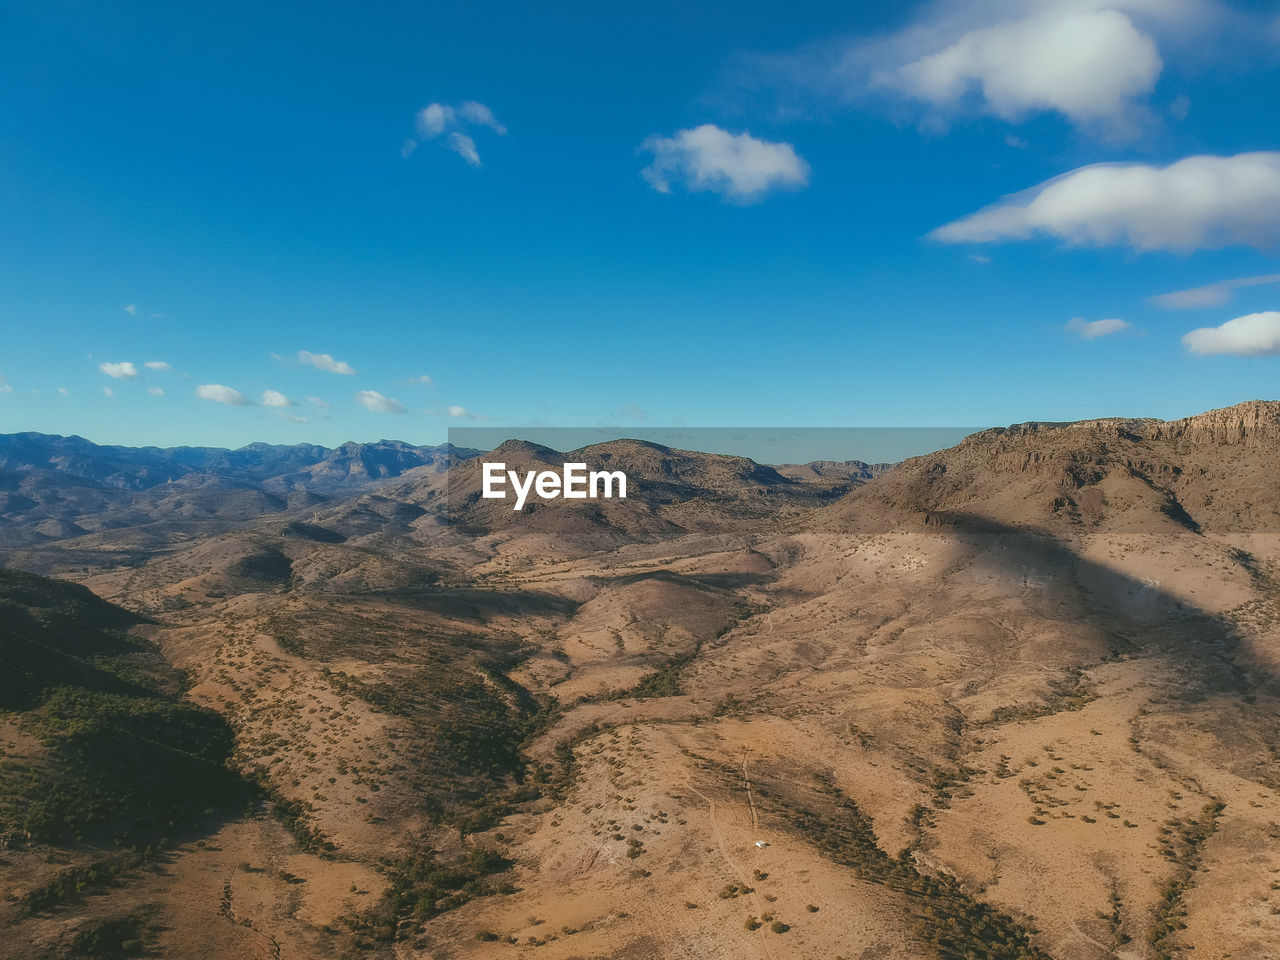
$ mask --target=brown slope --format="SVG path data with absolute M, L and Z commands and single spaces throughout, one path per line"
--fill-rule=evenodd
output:
M 897 523 L 912 525 L 952 513 L 1022 525 L 1036 525 L 1057 531 L 1162 532 L 1180 530 L 1248 533 L 1280 530 L 1280 494 L 1274 480 L 1280 465 L 1280 401 L 1252 401 L 1180 420 L 1109 419 L 1064 423 L 1027 423 L 975 433 L 953 448 L 910 460 L 848 495 L 827 519 L 845 529 L 893 528 Z

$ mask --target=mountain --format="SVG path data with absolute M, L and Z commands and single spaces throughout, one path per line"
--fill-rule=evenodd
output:
M 334 449 L 308 444 L 284 446 L 257 443 L 235 450 L 195 447 L 174 448 L 101 446 L 81 438 L 25 433 L 0 436 L 0 543 L 32 544 L 160 523 L 207 535 L 215 526 L 241 522 L 294 507 L 309 507 L 333 498 L 372 489 L 411 470 L 442 472 L 457 460 L 476 454 L 449 446 L 421 447 L 389 439 L 371 443 L 348 443 Z
M 1081 530 L 1153 532 L 1177 528 L 1228 533 L 1280 532 L 1280 489 L 1274 481 L 1280 468 L 1280 401 L 1253 401 L 1228 408 L 1169 422 L 1150 419 L 1105 419 L 1063 424 L 1033 422 L 975 433 L 953 448 L 904 462 L 880 482 L 849 494 L 837 514 L 853 530 L 870 517 L 873 524 L 892 518 L 961 514 L 1020 524 L 1043 524 L 1060 531 Z
M 48 508 L 8 514 L 6 565 L 58 574 L 60 581 L 0 570 L 0 815 L 0 875 L 7 953 L 21 959 L 83 954 L 186 957 L 667 957 L 902 960 L 1157 960 L 1280 956 L 1273 857 L 1280 821 L 1280 539 L 1275 533 L 1280 404 L 1258 401 L 1175 421 L 1123 418 L 1003 427 L 889 468 L 855 462 L 780 466 L 623 440 L 563 453 L 514 439 L 488 456 L 518 470 L 555 469 L 568 459 L 629 473 L 628 499 L 537 503 L 523 511 L 481 497 L 478 458 L 430 459 L 391 444 L 301 463 L 277 451 L 271 476 L 195 471 L 139 491 L 106 485 L 130 457 L 110 451 L 67 472 L 40 466 Z M 196 784 L 255 785 L 196 811 L 121 752 L 166 775 L 192 768 Z M 120 794 L 101 774 L 121 768 Z

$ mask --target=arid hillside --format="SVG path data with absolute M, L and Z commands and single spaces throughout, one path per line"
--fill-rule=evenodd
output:
M 41 466 L 39 509 L 9 500 L 6 567 L 0 591 L 0 665 L 21 665 L 0 682 L 0 912 L 5 956 L 577 958 L 985 958 L 1266 960 L 1280 955 L 1280 702 L 1280 403 L 1254 402 L 1180 421 L 1120 420 L 1010 426 L 890 468 L 828 463 L 783 468 L 624 440 L 566 454 L 515 442 L 501 450 L 510 465 L 625 464 L 637 491 L 625 501 L 551 503 L 523 513 L 480 498 L 477 462 L 419 463 L 342 494 L 305 485 L 282 496 L 261 483 L 213 491 L 217 523 L 187 524 L 109 499 L 91 463 L 65 477 Z M 161 756 L 212 776 L 208 805 L 69 805 L 75 821 L 35 817 L 113 760 L 76 752 L 79 736 L 95 736 L 95 703 Z M 203 736 L 178 757 L 152 724 L 188 724 Z M 284 497 L 271 509 L 223 507 L 243 495 Z

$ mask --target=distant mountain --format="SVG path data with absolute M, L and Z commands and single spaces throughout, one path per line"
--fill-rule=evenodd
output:
M 777 472 L 782 476 L 825 487 L 833 495 L 848 492 L 854 488 L 889 471 L 895 465 L 891 463 L 869 463 L 858 460 L 840 461 L 821 460 L 803 464 L 789 464 L 777 466 Z
M 382 490 L 384 496 L 442 511 L 444 519 L 461 531 L 473 533 L 508 532 L 513 535 L 542 537 L 545 549 L 572 553 L 639 541 L 648 542 L 689 532 L 752 527 L 799 509 L 815 507 L 831 498 L 827 482 L 787 476 L 773 467 L 741 457 L 676 449 L 645 441 L 621 439 L 562 453 L 527 441 L 508 441 L 484 457 L 484 461 L 499 461 L 523 475 L 529 471 L 560 470 L 564 462 L 585 462 L 589 471 L 622 471 L 628 478 L 628 498 L 596 499 L 589 502 L 531 498 L 519 514 L 513 508 L 513 499 L 483 499 L 480 459 L 460 461 L 444 477 L 424 478 L 415 473 Z M 845 477 L 839 492 L 845 492 L 857 482 Z
M 623 470 L 632 480 L 629 500 L 589 504 L 533 503 L 517 518 L 507 502 L 480 499 L 479 451 L 445 446 L 418 446 L 392 439 L 338 446 L 252 444 L 235 450 L 207 447 L 129 447 L 95 444 L 83 438 L 26 433 L 0 436 L 0 545 L 15 547 L 74 540 L 85 550 L 114 552 L 122 563 L 171 543 L 207 536 L 277 513 L 285 524 L 302 522 L 312 536 L 344 538 L 405 531 L 423 513 L 437 513 L 451 525 L 475 532 L 505 529 L 518 520 L 521 533 L 539 532 L 580 549 L 669 536 L 677 533 L 761 521 L 783 511 L 813 507 L 840 497 L 887 470 L 887 465 L 828 461 L 774 468 L 745 458 L 679 450 L 640 440 L 617 440 L 563 453 L 520 440 L 510 440 L 484 458 L 506 460 L 510 469 L 558 469 L 566 461 L 585 461 L 591 469 Z
M 356 495 L 412 470 L 436 473 L 477 452 L 449 446 L 417 446 L 396 440 L 344 444 L 335 449 L 310 444 L 278 445 L 255 443 L 235 450 L 207 447 L 130 447 L 96 444 L 81 437 L 22 433 L 0 436 L 0 542 L 35 543 L 157 522 L 188 523 L 211 520 L 240 521 L 290 508 L 311 506 L 329 498 Z
M 99 445 L 78 436 L 66 437 L 33 433 L 0 435 L 0 471 L 27 473 L 46 471 L 89 480 L 105 487 L 140 491 L 195 475 L 207 475 L 240 483 L 267 482 L 343 487 L 396 476 L 406 470 L 436 463 L 445 469 L 454 457 L 474 456 L 474 451 L 460 451 L 447 444 L 436 446 L 416 446 L 391 439 L 368 443 L 348 442 L 335 449 L 311 444 L 281 445 L 254 443 L 238 449 L 199 447 L 158 448 Z

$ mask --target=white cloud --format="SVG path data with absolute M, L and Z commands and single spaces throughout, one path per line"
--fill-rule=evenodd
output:
M 376 391 L 370 390 L 363 390 L 355 394 L 356 401 L 367 409 L 374 412 L 403 414 L 407 412 L 405 407 L 397 401 L 387 397 Z
M 198 397 L 231 406 L 249 406 L 251 402 L 238 391 L 226 386 L 218 384 L 197 385 L 196 392 Z
M 1222 0 L 930 0 L 913 5 L 913 18 L 897 32 L 809 45 L 789 55 L 749 58 L 740 84 L 747 91 L 773 87 L 771 102 L 800 113 L 814 112 L 795 96 L 814 93 L 823 100 L 890 108 L 899 117 L 916 117 L 924 127 L 939 131 L 961 116 L 990 115 L 1015 124 L 1046 114 L 1058 115 L 1079 128 L 1108 137 L 1132 137 L 1154 122 L 1150 102 L 1168 58 L 1205 59 L 1204 52 L 1220 32 L 1239 30 L 1243 15 L 1229 10 Z
M 1123 319 L 1109 318 L 1092 321 L 1086 321 L 1082 318 L 1077 317 L 1069 321 L 1065 326 L 1065 330 L 1078 335 L 1085 340 L 1091 340 L 1110 335 L 1131 328 L 1131 324 Z
M 130 379 L 137 378 L 139 374 L 133 362 L 103 362 L 99 364 L 100 371 L 112 378 L 119 379 Z
M 263 406 L 272 407 L 286 407 L 295 406 L 297 405 L 281 392 L 269 389 L 264 391 L 261 396 L 261 402 Z
M 452 405 L 442 409 L 429 409 L 422 411 L 429 416 L 437 416 L 476 421 L 486 421 L 492 418 L 473 413 L 463 406 L 457 405 Z
M 157 397 L 161 397 L 165 396 L 165 391 L 161 388 L 157 386 L 148 387 L 148 393 L 153 396 Z
M 1129 245 L 1140 251 L 1209 249 L 1241 244 L 1264 248 L 1274 247 L 1280 232 L 1280 152 L 1258 152 L 1229 156 L 1193 156 L 1163 167 L 1134 163 L 1098 164 L 1079 168 L 933 231 L 929 237 L 945 242 L 994 242 L 1048 235 L 1073 246 Z
M 425 139 L 436 137 L 455 122 L 455 110 L 451 107 L 433 102 L 419 112 L 416 119 L 418 134 Z
M 136 304 L 128 304 L 122 308 L 125 312 L 132 316 L 137 316 L 137 308 Z
M 965 98 L 976 98 L 982 110 L 1014 123 L 1039 112 L 1058 112 L 1081 126 L 1099 123 L 1127 125 L 1126 116 L 1134 101 L 1150 93 L 1164 66 L 1154 39 L 1137 28 L 1125 13 L 1115 9 L 1075 10 L 1076 4 L 1061 4 L 1018 20 L 1008 20 L 966 32 L 941 49 L 873 77 L 873 82 L 949 112 L 960 108 Z
M 319 370 L 344 375 L 354 375 L 358 372 L 344 361 L 338 361 L 328 354 L 315 354 L 302 349 L 298 354 L 299 362 L 313 366 Z
M 64 387 L 58 387 L 57 391 L 60 395 L 65 397 L 69 395 L 67 389 Z M 0 386 L 0 392 L 3 392 L 3 386 Z
M 447 141 L 449 148 L 460 156 L 470 165 L 479 167 L 481 163 L 474 141 L 471 137 L 458 131 L 455 131 L 449 134 Z
M 409 378 L 409 382 L 429 386 L 434 386 L 433 379 L 429 375 L 423 374 L 418 376 Z
M 319 409 L 331 409 L 331 405 L 321 398 L 317 396 L 308 397 L 308 402 Z
M 109 398 L 113 397 L 114 393 L 111 387 L 103 387 L 103 394 Z
M 1242 356 L 1267 356 L 1280 354 L 1280 312 L 1270 311 L 1245 315 L 1228 321 L 1217 327 L 1200 328 L 1187 333 L 1181 340 L 1192 353 L 1204 355 L 1228 354 Z
M 1165 309 L 1192 309 L 1225 305 L 1232 300 L 1236 289 L 1269 284 L 1280 282 L 1280 273 L 1249 277 L 1230 279 L 1199 287 L 1148 297 L 1148 302 Z
M 500 135 L 505 135 L 507 131 L 505 126 L 498 122 L 490 108 L 485 104 L 474 101 L 466 101 L 459 108 L 457 113 L 472 124 L 487 126 Z
M 289 422 L 301 424 L 310 423 L 309 419 L 305 417 L 289 414 L 279 410 L 273 411 L 273 413 L 280 418 Z
M 422 140 L 433 140 L 447 133 L 445 140 L 446 147 L 463 158 L 470 165 L 476 167 L 482 166 L 474 138 L 466 131 L 478 127 L 488 128 L 500 136 L 505 136 L 507 128 L 498 121 L 490 108 L 485 104 L 475 101 L 467 101 L 457 107 L 434 102 L 425 107 L 416 114 L 415 121 L 416 135 Z M 419 146 L 419 141 L 411 138 L 405 141 L 401 149 L 402 157 L 408 158 Z
M 174 369 L 168 362 L 162 361 L 149 361 L 144 363 L 145 367 L 150 370 L 160 372 L 168 372 Z
M 739 202 L 752 202 L 774 188 L 797 188 L 807 185 L 809 167 L 790 144 L 760 140 L 747 133 L 734 134 L 712 124 L 704 124 L 695 128 L 680 131 L 671 137 L 650 136 L 642 146 L 642 150 L 652 153 L 655 159 L 641 174 L 654 189 L 668 194 L 674 181 L 692 191 L 710 191 Z

